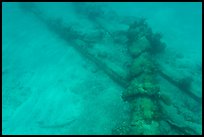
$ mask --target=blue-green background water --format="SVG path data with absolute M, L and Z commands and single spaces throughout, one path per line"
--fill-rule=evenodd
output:
M 122 88 L 111 80 L 110 78 L 89 61 L 81 56 L 71 47 L 47 28 L 45 24 L 31 13 L 23 11 L 19 5 L 23 3 L 11 3 L 3 2 L 2 5 L 2 66 L 2 111 L 3 115 L 2 120 L 3 130 L 3 134 L 111 134 L 111 130 L 120 123 L 128 119 L 128 104 L 121 99 Z M 115 18 L 126 18 L 126 16 L 147 18 L 147 22 L 154 32 L 160 32 L 163 36 L 162 40 L 166 43 L 165 55 L 163 59 L 157 59 L 163 62 L 167 59 L 170 63 L 161 63 L 162 68 L 173 77 L 178 78 L 185 76 L 189 76 L 193 77 L 193 91 L 197 96 L 201 97 L 202 87 L 201 82 L 202 56 L 202 4 L 198 2 L 176 3 L 161 2 L 157 3 L 96 3 L 106 9 L 114 11 Z M 202 126 L 201 121 L 202 117 L 201 106 L 167 82 L 161 81 L 161 88 L 169 97 L 173 99 L 173 106 L 166 107 L 167 115 L 182 127 L 189 127 L 195 129 L 196 134 L 201 134 L 201 130 Z M 86 34 L 90 34 L 95 33 L 89 22 L 75 12 L 72 3 L 36 3 L 43 12 L 46 18 L 58 18 L 62 19 L 65 25 L 71 23 L 77 29 Z M 109 58 L 113 64 L 120 64 L 120 58 L 114 56 L 118 54 L 118 47 L 114 47 L 113 43 L 106 39 L 106 46 L 102 46 L 100 42 L 96 44 L 94 52 L 103 51 L 110 54 Z M 161 130 L 163 134 L 179 134 L 168 126 L 164 124 Z M 105 25 L 111 30 L 122 28 L 116 24 L 106 22 Z M 121 60 L 126 60 L 126 57 L 121 56 Z M 182 58 L 177 58 L 177 55 L 182 55 Z M 189 122 L 185 119 L 193 119 Z M 121 26 L 126 28 L 127 26 Z

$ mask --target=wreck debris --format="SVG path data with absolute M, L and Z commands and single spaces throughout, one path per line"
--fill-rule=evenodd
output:
M 123 91 L 122 97 L 124 101 L 128 101 L 132 111 L 131 119 L 130 126 L 131 124 L 130 134 L 143 135 L 153 135 L 160 134 L 159 127 L 159 123 L 157 120 L 159 110 L 158 106 L 159 102 L 155 102 L 155 98 L 157 98 L 160 91 L 160 89 L 156 81 L 155 76 L 157 72 L 157 67 L 154 59 L 152 59 L 149 50 L 152 46 L 150 41 L 147 39 L 148 33 L 151 33 L 150 29 L 148 29 L 147 25 L 144 19 L 140 19 L 142 20 L 136 21 L 130 25 L 128 30 L 129 34 L 127 35 L 128 39 L 127 45 L 129 48 L 129 52 L 131 56 L 132 54 L 133 60 L 132 64 L 130 68 L 130 75 L 131 79 L 130 84 L 127 89 Z
M 130 106 L 131 110 L 130 120 L 129 125 L 123 126 L 123 128 L 119 128 L 112 133 L 117 135 L 117 133 L 124 134 L 151 135 L 156 135 L 161 134 L 159 128 L 160 125 L 159 118 L 161 114 L 160 105 L 158 100 L 163 100 L 166 104 L 171 105 L 171 100 L 166 96 L 160 94 L 160 88 L 156 76 L 160 75 L 168 81 L 183 91 L 188 94 L 195 100 L 199 102 L 201 99 L 193 94 L 185 85 L 189 85 L 188 80 L 175 81 L 167 75 L 158 69 L 158 65 L 156 61 L 151 55 L 162 53 L 167 45 L 161 41 L 161 34 L 152 32 L 151 28 L 149 28 L 144 18 L 134 21 L 128 28 L 127 32 L 123 33 L 127 37 L 126 45 L 128 49 L 128 52 L 132 58 L 132 64 L 130 64 L 129 76 L 126 78 L 115 72 L 113 68 L 111 68 L 104 63 L 95 56 L 89 53 L 87 49 L 87 41 L 83 35 L 76 31 L 71 27 L 65 27 L 60 21 L 45 19 L 40 16 L 41 12 L 34 12 L 33 8 L 31 8 L 31 12 L 38 16 L 43 22 L 45 22 L 49 29 L 53 31 L 67 42 L 77 51 L 83 56 L 87 58 L 93 62 L 102 70 L 113 80 L 120 85 L 125 88 L 122 94 L 122 99 L 128 102 Z M 116 39 L 111 35 L 113 34 L 98 22 L 98 17 L 102 17 L 104 13 L 94 8 L 95 12 L 90 10 L 86 13 L 86 11 L 83 11 L 83 4 L 82 8 L 75 6 L 76 10 L 80 10 L 79 14 L 87 13 L 84 16 L 90 20 L 97 24 L 97 26 L 108 33 L 112 39 Z M 175 124 L 171 122 L 167 121 L 171 126 L 175 126 Z
M 190 89 L 183 86 L 184 83 L 180 84 L 180 82 L 173 79 L 169 76 L 160 70 L 161 71 L 158 71 L 160 75 L 161 76 L 172 84 L 174 85 L 182 91 L 188 95 L 197 102 L 200 103 L 202 102 L 202 98 L 201 98 L 196 95 L 191 91 L 190 90 Z

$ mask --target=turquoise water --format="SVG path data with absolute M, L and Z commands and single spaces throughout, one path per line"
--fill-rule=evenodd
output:
M 127 45 L 126 33 L 131 23 L 139 18 L 145 18 L 148 25 L 154 33 L 159 32 L 162 36 L 161 40 L 166 44 L 165 51 L 156 55 L 151 56 L 159 63 L 158 67 L 167 74 L 174 80 L 183 79 L 192 82 L 188 88 L 197 98 L 193 99 L 192 95 L 186 94 L 186 88 L 180 89 L 165 78 L 160 76 L 157 81 L 160 86 L 160 92 L 168 97 L 172 101 L 171 105 L 160 103 L 164 112 L 160 117 L 158 128 L 160 134 L 202 134 L 202 112 L 200 99 L 202 98 L 202 9 L 202 3 L 197 2 L 177 3 L 162 2 L 156 3 L 133 3 L 129 2 L 125 3 L 85 3 L 47 3 L 11 3 L 3 2 L 2 17 L 2 93 L 2 134 L 57 134 L 61 135 L 68 134 L 114 134 L 112 130 L 121 125 L 129 125 L 131 110 L 128 102 L 124 101 L 121 96 L 125 90 L 130 81 L 126 80 L 124 84 L 119 76 L 123 77 L 127 77 L 130 67 L 132 58 L 127 51 Z M 112 69 L 115 73 L 108 71 L 107 68 Z M 73 44 L 83 46 L 76 48 Z M 132 134 L 127 132 L 123 134 Z

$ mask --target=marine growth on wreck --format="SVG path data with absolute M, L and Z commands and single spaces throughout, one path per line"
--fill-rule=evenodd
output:
M 199 110 L 199 118 L 195 118 L 195 114 L 192 109 L 195 106 L 201 106 L 201 96 L 195 93 L 194 92 L 193 79 L 196 77 L 183 75 L 179 77 L 169 72 L 165 67 L 164 62 L 167 62 L 168 52 L 170 45 L 167 44 L 163 38 L 162 32 L 156 32 L 149 24 L 147 19 L 143 17 L 124 17 L 119 15 L 113 10 L 109 10 L 100 3 L 74 3 L 70 3 L 73 10 L 77 17 L 89 23 L 89 25 L 81 23 L 67 23 L 61 18 L 49 17 L 46 12 L 42 10 L 40 4 L 36 3 L 19 3 L 19 9 L 30 16 L 34 17 L 44 25 L 44 27 L 52 33 L 68 46 L 69 46 L 85 60 L 90 62 L 97 68 L 92 70 L 93 73 L 100 73 L 104 74 L 116 84 L 122 88 L 121 96 L 120 97 L 124 103 L 126 103 L 128 111 L 127 118 L 111 127 L 109 134 L 118 135 L 169 135 L 173 134 L 184 135 L 197 135 L 201 134 L 201 129 L 202 125 L 198 119 L 201 118 L 201 111 Z M 41 128 L 60 129 L 65 128 L 69 129 L 69 125 L 78 121 L 75 119 L 67 122 L 55 123 L 38 122 L 38 126 Z M 182 99 L 177 102 L 173 95 L 177 97 L 181 95 L 185 96 L 188 100 Z M 171 65 L 171 68 L 179 69 L 177 65 Z M 75 91 L 79 94 L 86 94 L 79 91 Z M 83 98 L 88 99 L 90 95 L 87 95 Z M 192 106 L 186 109 L 187 104 Z M 11 129 L 9 134 L 13 134 Z M 86 134 L 95 134 L 91 132 Z M 95 133 L 99 135 L 104 133 Z M 174 95 L 178 92 L 178 96 Z M 186 111 L 179 112 L 184 109 Z M 172 113 L 174 109 L 175 114 Z M 73 133 L 74 134 L 81 134 L 79 133 Z M 165 87 L 171 87 L 169 89 Z M 185 116 L 189 114 L 190 116 Z

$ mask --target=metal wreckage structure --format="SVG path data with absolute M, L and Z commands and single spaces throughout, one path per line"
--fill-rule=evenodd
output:
M 116 83 L 124 89 L 122 93 L 122 99 L 129 104 L 130 113 L 129 115 L 130 119 L 123 124 L 119 125 L 112 130 L 112 134 L 120 134 L 125 135 L 130 134 L 143 135 L 148 134 L 153 135 L 166 134 L 161 129 L 161 120 L 165 121 L 168 126 L 179 134 L 201 134 L 199 129 L 192 126 L 193 120 L 188 124 L 183 124 L 168 116 L 167 113 L 162 109 L 166 106 L 172 106 L 172 99 L 162 92 L 161 91 L 161 82 L 157 79 L 163 79 L 173 86 L 177 88 L 182 94 L 186 94 L 194 104 L 201 105 L 201 97 L 193 93 L 189 77 L 177 78 L 177 79 L 163 70 L 158 61 L 158 57 L 157 56 L 164 53 L 166 45 L 162 40 L 161 34 L 153 32 L 144 18 L 125 17 L 125 18 L 117 16 L 117 14 L 105 11 L 101 8 L 92 3 L 73 3 L 74 10 L 79 17 L 84 18 L 93 23 L 94 25 L 95 34 L 85 34 L 79 31 L 78 28 L 73 25 L 64 24 L 60 19 L 54 19 L 46 17 L 40 9 L 35 3 L 24 3 L 20 5 L 23 11 L 32 13 L 34 15 L 44 23 L 45 23 L 48 29 L 57 35 L 71 46 L 85 58 L 86 58 L 92 62 L 101 70 L 106 74 Z M 98 42 L 107 40 L 108 39 L 111 41 L 113 45 L 117 45 L 117 48 L 126 49 L 124 54 L 128 57 L 129 63 L 126 62 L 125 73 L 121 73 L 114 67 L 109 66 L 107 62 L 107 55 L 102 53 L 95 55 L 92 51 L 93 45 Z M 106 23 L 111 23 L 117 26 L 117 25 L 121 24 L 121 30 L 117 30 L 114 28 L 107 28 L 108 25 L 102 25 Z M 123 57 L 122 53 L 118 58 L 119 59 Z

